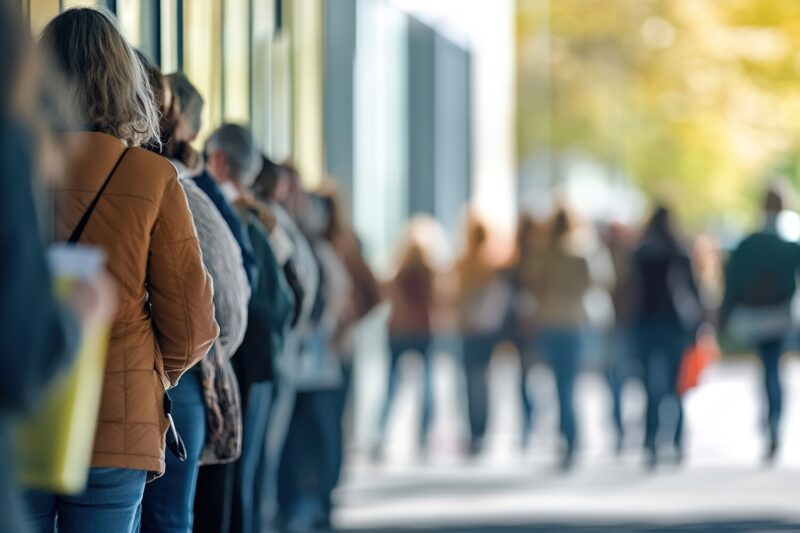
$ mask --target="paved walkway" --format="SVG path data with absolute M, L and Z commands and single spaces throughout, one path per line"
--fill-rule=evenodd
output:
M 431 452 L 422 458 L 414 447 L 417 404 L 418 365 L 404 364 L 403 383 L 390 426 L 390 446 L 384 463 L 372 464 L 365 453 L 353 452 L 337 497 L 340 504 L 334 521 L 341 528 L 384 531 L 391 528 L 437 531 L 545 531 L 549 530 L 658 531 L 677 528 L 686 531 L 800 531 L 800 391 L 800 363 L 786 360 L 785 444 L 776 465 L 765 469 L 761 463 L 762 445 L 758 431 L 761 406 L 759 366 L 746 360 L 718 365 L 705 374 L 703 385 L 686 397 L 688 456 L 683 467 L 665 466 L 654 472 L 644 471 L 638 445 L 643 394 L 635 383 L 626 390 L 626 417 L 631 427 L 631 447 L 621 458 L 614 455 L 608 417 L 608 396 L 601 378 L 591 373 L 581 378 L 579 389 L 583 449 L 575 470 L 563 476 L 554 467 L 556 425 L 552 378 L 546 369 L 536 368 L 530 381 L 537 398 L 536 428 L 531 448 L 523 454 L 515 443 L 519 442 L 518 365 L 513 358 L 501 356 L 493 363 L 491 381 L 494 401 L 490 423 L 491 441 L 484 456 L 468 461 L 459 452 L 465 423 L 458 407 L 457 370 L 451 359 L 443 356 L 436 359 L 437 404 Z

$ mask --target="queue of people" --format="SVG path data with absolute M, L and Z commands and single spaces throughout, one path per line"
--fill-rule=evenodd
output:
M 3 180 L 7 180 L 2 275 L 12 289 L 28 287 L 4 317 L 16 316 L 18 324 L 4 320 L 2 376 L 14 376 L 15 383 L 3 388 L 3 412 L 15 413 L 36 402 L 38 391 L 72 361 L 85 324 L 105 319 L 112 324 L 87 488 L 78 494 L 66 495 L 16 485 L 7 468 L 2 469 L 0 508 L 2 531 L 256 532 L 278 527 L 296 529 L 328 527 L 344 451 L 341 425 L 355 344 L 354 327 L 380 303 L 380 294 L 333 187 L 309 192 L 292 164 L 276 164 L 260 152 L 247 125 L 224 124 L 211 133 L 201 154 L 192 147 L 202 126 L 203 98 L 182 73 L 164 75 L 126 40 L 112 15 L 90 8 L 68 9 L 50 21 L 36 45 L 11 7 L 2 4 L 3 39 L 8 39 L 2 86 Z M 52 197 L 52 232 L 45 241 L 95 246 L 104 252 L 107 272 L 75 286 L 64 304 L 54 298 L 33 204 L 33 190 L 46 189 Z M 38 116 L 44 107 L 37 97 L 49 88 L 45 75 L 58 76 L 63 91 L 48 95 L 51 114 Z

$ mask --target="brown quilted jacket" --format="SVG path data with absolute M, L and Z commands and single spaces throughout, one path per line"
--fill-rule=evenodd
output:
M 164 158 L 139 148 L 133 148 L 128 151 L 108 185 L 86 227 L 80 242 L 102 247 L 107 255 L 107 268 L 118 284 L 118 309 L 112 328 L 92 463 L 93 467 L 118 467 L 160 473 L 164 471 L 165 436 L 167 424 L 163 409 L 163 393 L 207 353 L 218 335 L 218 327 L 214 317 L 212 282 L 205 269 L 192 218 L 174 166 Z M 56 189 L 56 238 L 66 241 L 126 147 L 120 139 L 102 133 L 82 132 L 68 134 L 77 146 L 68 163 L 65 181 Z

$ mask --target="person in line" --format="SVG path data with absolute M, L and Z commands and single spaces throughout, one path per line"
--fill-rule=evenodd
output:
M 180 103 L 158 70 L 141 55 L 161 115 L 161 146 L 151 143 L 151 149 L 168 157 L 176 167 L 192 214 L 203 254 L 203 261 L 214 283 L 215 316 L 220 327 L 220 336 L 211 351 L 201 362 L 186 373 L 178 385 L 170 390 L 176 427 L 186 447 L 187 457 L 182 462 L 173 454 L 166 454 L 167 469 L 164 476 L 147 485 L 142 503 L 141 528 L 142 533 L 171 532 L 187 532 L 193 529 L 193 511 L 197 478 L 201 462 L 229 462 L 238 458 L 241 445 L 241 415 L 236 380 L 231 378 L 233 371 L 229 360 L 243 341 L 247 324 L 247 309 L 250 296 L 250 286 L 242 262 L 240 249 L 226 223 L 211 201 L 186 174 L 201 158 L 187 143 L 179 130 Z M 224 393 L 226 387 L 234 389 L 228 394 Z
M 431 364 L 431 347 L 433 340 L 432 318 L 434 303 L 434 287 L 435 273 L 422 245 L 409 235 L 409 241 L 405 244 L 397 271 L 386 287 L 386 292 L 392 308 L 389 324 L 389 373 L 387 390 L 379 424 L 379 443 L 375 454 L 382 457 L 386 439 L 386 434 L 391 408 L 395 398 L 399 375 L 398 365 L 401 357 L 409 352 L 420 354 L 423 362 L 423 393 L 419 440 L 422 450 L 427 447 L 433 407 L 433 396 Z
M 250 241 L 235 210 L 225 198 L 202 160 L 191 146 L 197 139 L 202 126 L 202 114 L 205 103 L 199 92 L 186 75 L 178 71 L 166 76 L 166 81 L 174 96 L 174 101 L 181 103 L 176 111 L 177 117 L 172 133 L 174 139 L 171 150 L 173 159 L 182 160 L 187 168 L 185 177 L 190 178 L 212 201 L 228 225 L 240 248 L 244 266 L 251 287 L 256 284 L 258 272 Z
M 339 195 L 332 182 L 316 192 L 308 195 L 300 225 L 313 247 L 322 268 L 325 305 L 316 329 L 319 341 L 315 349 L 321 365 L 321 378 L 313 389 L 299 391 L 281 468 L 281 484 L 280 501 L 283 518 L 289 530 L 330 529 L 333 506 L 332 494 L 338 484 L 344 455 L 343 417 L 352 374 L 352 362 L 356 347 L 356 326 L 380 301 L 378 285 L 364 259 L 354 232 L 344 216 Z
M 27 497 L 30 526 L 36 531 L 51 531 L 56 523 L 61 532 L 106 531 L 133 532 L 146 481 L 162 474 L 165 468 L 165 438 L 169 424 L 167 390 L 177 384 L 181 376 L 208 352 L 220 333 L 214 315 L 212 282 L 205 269 L 191 214 L 174 168 L 167 160 L 139 147 L 159 137 L 158 112 L 145 74 L 134 52 L 111 16 L 95 9 L 69 9 L 52 20 L 43 31 L 40 45 L 64 74 L 84 130 L 65 133 L 67 141 L 77 146 L 67 162 L 64 183 L 55 186 L 56 238 L 99 246 L 105 251 L 109 271 L 119 286 L 119 307 L 112 326 L 102 396 L 87 489 L 81 495 L 63 496 L 33 490 Z
M 44 120 L 37 116 L 36 101 L 41 81 L 36 68 L 39 64 L 31 39 L 22 21 L 3 0 L 0 4 L 0 47 L 5 51 L 0 61 L 0 183 L 3 191 L 0 209 L 0 283 L 3 293 L 0 329 L 0 465 L 0 533 L 18 533 L 28 531 L 18 487 L 14 480 L 14 464 L 9 427 L 12 420 L 34 407 L 48 384 L 73 361 L 84 324 L 112 318 L 115 288 L 107 274 L 91 281 L 77 283 L 63 303 L 55 297 L 50 273 L 43 248 L 32 187 L 40 180 L 35 161 L 43 156 L 41 144 L 33 130 L 40 129 Z
M 324 289 L 322 285 L 321 268 L 311 245 L 299 224 L 304 212 L 307 195 L 297 169 L 289 163 L 278 165 L 270 161 L 264 161 L 264 170 L 254 184 L 254 191 L 261 202 L 275 217 L 278 229 L 287 236 L 290 249 L 292 279 L 299 295 L 297 314 L 293 320 L 294 326 L 286 338 L 285 347 L 277 364 L 277 380 L 273 400 L 273 409 L 270 415 L 266 455 L 264 467 L 264 520 L 270 527 L 280 521 L 280 506 L 278 500 L 279 486 L 281 482 L 280 469 L 283 458 L 285 443 L 289 433 L 298 386 L 306 386 L 309 376 L 305 376 L 300 364 L 301 356 L 307 346 L 317 342 L 316 329 L 324 307 Z
M 338 388 L 317 394 L 316 400 L 322 431 L 331 435 L 326 448 L 326 461 L 322 476 L 321 495 L 323 514 L 321 525 L 324 529 L 330 529 L 333 506 L 332 494 L 339 482 L 345 453 L 344 414 L 351 383 L 358 335 L 357 326 L 382 302 L 379 285 L 365 258 L 363 249 L 352 225 L 346 218 L 341 196 L 331 181 L 328 186 L 319 191 L 323 203 L 327 208 L 326 224 L 320 224 L 323 240 L 320 252 L 326 257 L 336 256 L 330 262 L 335 264 L 335 259 L 340 260 L 345 268 L 345 276 L 338 277 L 349 282 L 343 281 L 337 293 L 334 288 L 327 295 L 328 302 L 340 302 L 335 308 L 341 311 L 332 314 L 339 319 L 328 326 L 332 334 L 329 348 L 341 362 L 342 379 Z M 337 280 L 336 276 L 328 274 L 328 279 Z
M 647 399 L 645 438 L 646 466 L 653 469 L 659 461 L 659 443 L 657 439 L 663 424 L 663 405 L 666 400 L 671 400 L 675 423 L 671 431 L 673 436 L 671 444 L 677 461 L 683 460 L 683 413 L 682 400 L 677 391 L 681 365 L 685 352 L 694 340 L 698 329 L 704 320 L 704 313 L 696 283 L 691 257 L 675 225 L 670 211 L 662 206 L 655 210 L 633 256 L 631 270 L 637 288 L 636 323 L 637 351 L 641 360 Z
M 236 207 L 252 244 L 259 273 L 258 282 L 251 295 L 247 330 L 244 341 L 233 360 L 244 404 L 244 436 L 241 459 L 237 465 L 230 528 L 232 532 L 254 533 L 262 530 L 262 499 L 264 478 L 261 472 L 272 407 L 273 388 L 276 378 L 276 364 L 285 348 L 286 337 L 297 305 L 296 297 L 285 276 L 283 266 L 288 258 L 283 249 L 273 238 L 273 230 L 278 225 L 273 214 L 253 198 L 250 188 L 260 169 L 260 159 L 251 133 L 243 126 L 225 123 L 212 133 L 205 145 L 209 170 L 228 198 Z
M 502 327 L 511 299 L 510 288 L 487 258 L 487 228 L 477 219 L 471 218 L 467 225 L 467 241 L 464 253 L 457 263 L 455 269 L 458 286 L 457 307 L 462 344 L 463 363 L 466 381 L 466 399 L 469 424 L 469 455 L 476 455 L 481 451 L 487 427 L 489 409 L 488 372 L 492 353 L 499 340 Z
M 583 336 L 590 321 L 584 303 L 585 296 L 594 284 L 586 240 L 575 227 L 565 209 L 559 209 L 552 220 L 548 240 L 543 250 L 536 274 L 536 293 L 538 302 L 539 343 L 544 357 L 554 374 L 559 408 L 559 427 L 563 442 L 561 453 L 561 468 L 568 469 L 572 466 L 577 446 L 578 432 L 574 401 L 575 397 L 575 384 L 580 371 L 583 352 Z
M 755 348 L 763 366 L 764 391 L 767 403 L 764 431 L 767 443 L 765 458 L 769 463 L 774 460 L 779 449 L 783 394 L 780 371 L 780 362 L 793 326 L 792 315 L 792 301 L 797 289 L 796 280 L 800 265 L 800 245 L 781 236 L 778 226 L 778 218 L 784 209 L 783 196 L 776 190 L 769 190 L 765 196 L 763 227 L 743 240 L 732 253 L 725 268 L 726 289 L 720 312 L 720 325 L 742 344 Z

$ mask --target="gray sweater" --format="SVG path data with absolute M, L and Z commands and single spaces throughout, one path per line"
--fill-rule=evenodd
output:
M 241 251 L 236 241 L 221 215 L 212 202 L 192 180 L 183 178 L 182 183 L 194 221 L 203 256 L 203 261 L 214 283 L 214 292 L 215 316 L 220 328 L 218 345 L 228 359 L 233 356 L 243 339 L 246 331 L 248 306 L 250 295 L 250 286 L 243 266 Z

